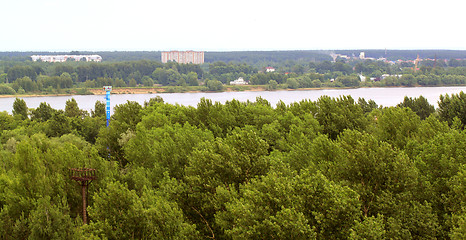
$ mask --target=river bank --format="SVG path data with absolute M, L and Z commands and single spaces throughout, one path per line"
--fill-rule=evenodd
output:
M 113 88 L 111 92 L 112 95 L 125 94 L 155 94 L 178 93 L 211 93 L 234 92 L 260 92 L 265 91 L 269 92 L 284 91 L 298 91 L 321 90 L 337 90 L 360 89 L 394 88 L 397 89 L 424 88 L 460 87 L 461 88 L 466 86 L 462 85 L 440 86 L 412 86 L 414 87 L 398 86 L 372 87 L 371 86 L 349 87 L 332 87 L 310 88 L 299 88 L 295 89 L 285 88 L 281 88 L 273 90 L 268 90 L 265 85 L 249 85 L 237 86 L 225 85 L 223 91 L 208 91 L 204 88 L 200 86 L 191 86 L 183 87 L 179 86 L 161 87 L 135 87 L 133 88 L 129 87 Z M 75 89 L 67 89 L 65 93 L 50 93 L 46 92 L 27 94 L 5 95 L 0 95 L 0 98 L 13 98 L 20 97 L 18 98 L 29 97 L 57 97 L 64 96 L 62 97 L 80 95 L 84 96 L 89 95 L 104 95 L 107 93 L 101 88 L 90 88 L 88 89 L 79 88 Z
M 208 93 L 212 93 L 215 91 L 207 91 L 203 90 L 198 87 L 193 88 L 187 87 L 137 87 L 133 88 L 127 87 L 121 88 L 113 88 L 111 92 L 113 94 L 147 94 L 180 93 L 199 93 L 204 92 Z M 93 88 L 89 89 L 85 89 L 86 92 L 84 94 L 79 92 L 83 92 L 82 89 L 73 89 L 67 90 L 70 92 L 62 93 L 50 93 L 46 92 L 29 94 L 2 95 L 0 95 L 0 98 L 33 97 L 53 97 L 62 96 L 85 95 L 104 95 L 107 93 L 101 88 Z M 266 90 L 265 86 L 259 85 L 250 85 L 248 86 L 227 86 L 222 92 L 262 91 Z M 314 88 L 312 89 L 298 89 L 301 90 L 314 90 L 319 88 Z M 292 89 L 276 89 L 279 90 L 294 90 Z

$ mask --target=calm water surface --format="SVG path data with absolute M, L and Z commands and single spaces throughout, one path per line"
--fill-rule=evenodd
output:
M 112 108 L 127 101 L 135 101 L 141 104 L 156 96 L 161 96 L 166 103 L 183 105 L 188 106 L 197 106 L 201 98 L 211 99 L 212 101 L 224 103 L 226 101 L 234 99 L 241 101 L 255 101 L 256 97 L 261 97 L 267 100 L 274 106 L 280 101 L 288 104 L 306 99 L 314 101 L 321 96 L 326 95 L 332 97 L 338 97 L 344 95 L 350 95 L 356 100 L 361 97 L 367 100 L 372 99 L 379 105 L 388 106 L 394 106 L 403 101 L 405 96 L 412 97 L 416 97 L 423 96 L 428 99 L 429 103 L 437 107 L 440 95 L 451 94 L 455 94 L 462 91 L 466 92 L 466 86 L 464 87 L 427 87 L 405 88 L 370 88 L 348 89 L 316 90 L 274 91 L 240 92 L 200 93 L 173 93 L 151 94 L 125 94 L 111 95 L 111 106 Z M 53 109 L 64 109 L 66 101 L 72 98 L 76 100 L 80 108 L 89 111 L 93 109 L 96 101 L 100 101 L 105 102 L 104 95 L 74 95 L 70 96 L 62 96 L 20 97 L 26 101 L 28 108 L 37 108 L 42 101 L 50 104 Z M 0 98 L 0 111 L 12 112 L 12 106 L 15 98 Z

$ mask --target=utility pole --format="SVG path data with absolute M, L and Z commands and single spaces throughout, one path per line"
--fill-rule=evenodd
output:
M 96 173 L 96 169 L 84 168 L 71 168 L 70 171 L 71 179 L 76 181 L 80 183 L 81 186 L 83 210 L 82 211 L 83 223 L 87 225 L 87 195 L 88 187 L 89 185 L 92 181 L 97 179 Z

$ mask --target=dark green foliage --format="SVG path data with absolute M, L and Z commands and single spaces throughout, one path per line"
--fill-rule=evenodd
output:
M 87 114 L 88 113 L 81 110 L 80 110 L 76 101 L 74 98 L 70 98 L 72 99 L 67 100 L 65 104 L 65 114 L 67 117 L 83 119 Z
M 41 103 L 40 103 L 39 107 L 31 111 L 31 120 L 40 121 L 40 122 L 44 122 L 50 119 L 56 110 L 52 109 L 50 105 L 44 102 L 43 102 Z
M 195 226 L 186 222 L 182 213 L 176 204 L 165 199 L 156 192 L 149 190 L 145 190 L 139 197 L 134 190 L 130 190 L 124 185 L 118 182 L 110 182 L 103 191 L 93 197 L 94 204 L 89 210 L 89 216 L 94 220 L 83 229 L 91 232 L 85 234 L 112 239 L 197 239 L 196 234 Z
M 330 138 L 334 139 L 345 129 L 349 129 L 364 130 L 367 124 L 366 120 L 363 116 L 363 111 L 361 107 L 355 103 L 354 99 L 349 96 L 343 96 L 337 99 L 333 99 L 327 96 L 322 96 L 317 100 L 316 104 L 317 108 L 314 114 L 315 118 L 319 121 L 320 125 L 323 126 L 323 133 L 328 134 Z
M 418 97 L 420 98 L 415 98 L 405 97 L 402 103 L 398 104 L 397 107 L 406 107 L 411 108 L 412 112 L 413 111 L 423 120 L 430 116 L 430 114 L 434 113 L 435 111 L 434 106 L 429 104 L 427 100 L 427 99 L 422 96 Z
M 359 206 L 356 193 L 350 189 L 330 181 L 322 174 L 306 171 L 299 175 L 293 174 L 289 175 L 278 172 L 273 172 L 259 179 L 255 179 L 241 188 L 241 196 L 235 197 L 225 204 L 225 211 L 219 212 L 217 216 L 217 222 L 224 229 L 226 234 L 233 239 L 258 239 L 262 238 L 295 239 L 337 239 L 344 238 L 349 233 L 349 229 L 359 217 Z
M 373 110 L 378 108 L 378 106 L 376 102 L 372 100 L 367 101 L 363 98 L 359 98 L 358 101 L 358 105 L 360 106 L 364 113 L 368 113 L 372 111 Z
M 11 87 L 5 84 L 0 84 L 0 95 L 12 95 L 16 94 L 16 91 Z
M 348 76 L 341 76 L 336 79 L 336 81 L 340 82 L 346 87 L 358 87 L 360 83 L 360 80 L 358 76 L 354 75 L 350 75 Z
M 28 109 L 26 103 L 23 99 L 16 98 L 13 104 L 13 112 L 12 110 L 13 116 L 15 116 L 16 118 L 16 116 L 23 120 L 28 118 Z
M 102 101 L 96 101 L 95 106 L 93 111 L 91 111 L 91 116 L 94 118 L 98 117 L 101 118 L 106 118 L 106 104 Z
M 136 129 L 136 125 L 141 121 L 141 113 L 142 107 L 139 103 L 132 101 L 127 101 L 127 103 L 118 105 L 114 108 L 114 114 L 113 114 L 108 128 L 101 128 L 96 140 L 96 144 L 102 156 L 109 157 L 118 161 L 122 166 L 126 165 L 128 161 L 123 153 L 122 146 L 131 138 L 132 134 Z
M 438 113 L 439 113 L 439 118 L 444 121 L 447 121 L 450 125 L 454 123 L 454 118 L 458 118 L 461 122 L 462 126 L 466 125 L 466 94 L 462 91 L 458 94 L 453 94 L 450 96 L 449 94 L 441 95 L 440 97 Z
M 5 111 L 4 112 L 0 112 L 0 131 L 7 130 L 12 130 L 14 127 L 15 122 L 14 117 L 9 114 Z
M 215 80 L 210 80 L 205 84 L 207 85 L 207 89 L 210 91 L 221 91 L 223 90 L 223 86 L 222 82 Z
M 374 116 L 377 127 L 373 133 L 379 140 L 385 141 L 400 149 L 404 149 L 410 139 L 416 135 L 420 126 L 421 121 L 418 115 L 409 108 L 394 108 L 393 107 L 384 109 L 380 114 Z
M 29 121 L 27 107 L 20 99 L 15 100 L 14 115 L 0 112 L 0 239 L 300 239 L 463 239 L 465 235 L 466 183 L 466 138 L 457 109 L 461 108 L 461 95 L 441 98 L 442 113 L 430 115 L 431 107 L 423 98 L 407 99 L 397 107 L 381 108 L 371 100 L 359 99 L 357 103 L 349 96 L 334 98 L 324 96 L 315 101 L 305 100 L 287 105 L 280 101 L 275 107 L 261 97 L 252 102 L 227 101 L 223 104 L 203 98 L 196 108 L 167 104 L 159 97 L 148 100 L 143 106 L 135 102 L 128 102 L 115 107 L 109 128 L 105 127 L 105 104 L 99 101 L 90 115 L 80 109 L 74 99 L 67 100 L 64 110 L 54 110 L 46 102 L 31 111 Z M 69 169 L 79 167 L 96 168 L 98 178 L 89 187 L 89 225 L 82 226 L 81 186 L 69 178 Z M 68 73 L 69 68 L 57 68 L 57 75 Z M 171 69 L 179 71 L 192 71 L 172 64 Z M 140 72 L 149 72 L 149 66 L 142 64 Z

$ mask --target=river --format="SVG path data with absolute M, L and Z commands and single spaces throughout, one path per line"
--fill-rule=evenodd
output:
M 384 106 L 394 106 L 402 102 L 405 96 L 414 97 L 424 96 L 431 104 L 437 107 L 440 95 L 451 94 L 455 94 L 462 91 L 466 92 L 466 86 L 454 87 L 425 87 L 403 88 L 368 88 L 346 89 L 335 89 L 280 91 L 256 91 L 234 92 L 206 93 L 207 92 L 191 93 L 172 93 L 150 94 L 125 94 L 111 95 L 111 108 L 127 101 L 135 101 L 141 104 L 153 97 L 158 96 L 162 97 L 166 103 L 183 105 L 188 106 L 197 106 L 201 98 L 211 99 L 211 101 L 224 103 L 226 101 L 234 99 L 241 101 L 255 101 L 256 97 L 261 97 L 267 100 L 274 106 L 281 100 L 286 104 L 300 101 L 304 99 L 316 100 L 321 96 L 326 95 L 332 97 L 338 97 L 344 95 L 350 95 L 356 100 L 361 97 L 367 100 L 373 99 L 377 104 Z M 105 102 L 105 95 L 72 95 L 68 96 L 52 96 L 30 97 L 19 97 L 25 100 L 28 108 L 37 108 L 42 101 L 50 104 L 53 109 L 64 109 L 67 100 L 73 98 L 76 100 L 80 108 L 89 111 L 93 109 L 96 101 L 101 101 Z M 12 112 L 12 106 L 15 98 L 0 98 L 0 111 Z

